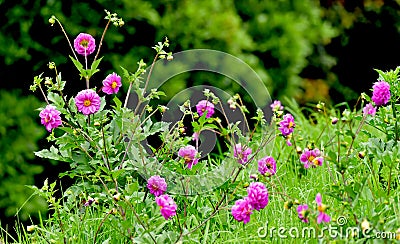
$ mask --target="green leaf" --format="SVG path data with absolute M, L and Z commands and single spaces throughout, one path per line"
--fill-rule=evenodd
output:
M 72 61 L 74 64 L 76 68 L 77 68 L 81 75 L 81 79 L 83 76 L 84 70 L 83 66 L 79 61 L 75 59 L 71 56 L 69 56 Z
M 114 97 L 113 100 L 116 106 L 115 109 L 118 111 L 121 109 L 122 103 L 119 99 L 118 97 Z
M 55 93 L 51 92 L 49 92 L 47 96 L 48 100 L 55 104 L 57 107 L 62 108 L 63 108 L 65 104 L 61 96 Z
M 102 57 L 98 59 L 92 63 L 91 68 L 88 72 L 88 78 L 92 77 L 91 76 L 101 70 L 97 69 L 97 68 L 101 61 L 103 57 Z
M 68 158 L 63 157 L 59 154 L 58 149 L 51 145 L 50 150 L 46 149 L 44 149 L 40 151 L 33 153 L 37 156 L 43 158 L 51 159 L 61 161 L 68 162 L 72 162 L 72 160 Z

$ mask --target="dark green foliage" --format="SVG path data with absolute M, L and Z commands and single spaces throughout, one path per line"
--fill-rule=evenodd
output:
M 38 116 L 38 111 L 33 110 L 40 105 L 36 98 L 32 96 L 22 98 L 18 92 L 9 93 L 2 91 L 0 93 L 0 188 L 0 208 L 8 216 L 14 215 L 22 206 L 24 202 L 28 199 L 32 192 L 26 185 L 34 184 L 34 176 L 42 172 L 44 167 L 34 163 L 35 158 L 33 151 L 38 149 L 37 141 L 44 136 L 45 129 L 41 128 L 37 121 L 34 118 Z M 44 211 L 47 205 L 43 199 L 34 197 L 25 204 L 22 209 L 19 216 L 24 220 L 32 213 L 38 213 L 38 210 Z

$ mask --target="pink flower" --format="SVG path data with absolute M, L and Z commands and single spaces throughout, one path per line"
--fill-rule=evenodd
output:
M 243 164 L 247 163 L 248 159 L 248 157 L 252 152 L 251 148 L 248 148 L 244 149 L 240 143 L 238 144 L 236 144 L 234 148 L 234 157 L 237 158 L 239 163 L 242 164 Z
M 391 96 L 390 91 L 390 86 L 387 82 L 383 81 L 378 81 L 380 82 L 375 82 L 373 86 L 373 95 L 371 99 L 375 104 L 377 106 L 385 105 L 389 100 Z
M 234 219 L 240 222 L 243 221 L 244 224 L 248 223 L 250 220 L 250 216 L 252 213 L 253 208 L 249 202 L 247 197 L 246 199 L 241 199 L 236 201 L 234 206 L 232 206 L 231 210 L 232 216 L 233 214 Z
M 87 90 L 80 91 L 75 98 L 75 103 L 78 109 L 78 111 L 82 112 L 85 115 L 87 115 L 95 113 L 100 109 L 101 100 L 98 94 L 94 91 L 90 89 L 85 89 Z
M 154 175 L 149 178 L 147 182 L 147 187 L 150 191 L 150 193 L 157 197 L 165 193 L 167 188 L 167 185 L 164 179 L 157 175 Z
M 52 129 L 56 128 L 62 124 L 60 113 L 55 107 L 51 105 L 47 105 L 46 108 L 41 111 L 39 115 L 41 119 L 41 124 L 43 124 L 47 130 L 47 131 L 51 132 L 53 130 Z
M 207 113 L 206 118 L 210 118 L 214 113 L 214 104 L 211 102 L 206 100 L 202 100 L 198 102 L 196 106 L 197 113 L 201 116 L 207 111 Z
M 114 72 L 113 73 L 108 75 L 102 83 L 103 83 L 102 91 L 107 94 L 114 94 L 118 92 L 120 87 L 122 86 L 121 79 L 121 77 Z
M 248 195 L 248 200 L 251 206 L 258 211 L 266 207 L 268 203 L 268 191 L 264 184 L 260 182 L 252 182 L 247 189 Z
M 273 112 L 282 111 L 283 111 L 284 107 L 282 106 L 280 101 L 279 100 L 275 100 L 270 106 Z
M 282 117 L 284 118 L 279 122 L 279 126 L 281 126 L 278 128 L 281 132 L 284 137 L 288 136 L 292 133 L 293 133 L 294 128 L 296 125 L 294 121 L 294 119 L 292 115 L 290 114 L 286 114 Z
M 363 109 L 363 114 L 365 115 L 369 115 L 374 116 L 376 113 L 376 108 L 370 103 L 368 103 Z
M 309 213 L 308 209 L 308 205 L 306 204 L 302 205 L 299 205 L 297 208 L 298 216 L 303 222 L 307 223 L 309 222 L 308 217 L 308 213 Z
M 76 38 L 74 41 L 74 47 L 77 53 L 81 55 L 87 56 L 93 53 L 96 47 L 95 40 L 90 34 L 84 33 L 80 33 Z
M 306 148 L 300 157 L 300 161 L 303 163 L 305 168 L 309 168 L 311 166 L 315 167 L 317 166 L 321 166 L 323 162 L 323 158 L 319 149 L 315 148 L 317 149 L 310 150 L 307 148 Z
M 325 211 L 327 208 L 327 206 L 326 205 L 322 203 L 322 197 L 320 193 L 318 193 L 315 200 L 317 204 L 317 209 L 318 207 L 319 214 L 317 218 L 317 223 L 320 224 L 322 222 L 326 222 L 326 223 L 330 222 L 331 219 L 330 216 L 325 213 Z
M 276 172 L 276 162 L 273 157 L 269 156 L 263 158 L 258 161 L 258 172 L 259 170 L 260 174 L 270 176 L 274 175 Z
M 197 151 L 192 145 L 188 145 L 188 146 L 180 148 L 178 152 L 178 155 L 183 158 L 184 158 L 185 162 L 186 163 L 188 168 L 191 169 L 194 164 L 195 166 L 198 162 L 198 160 L 199 159 L 195 158 L 198 152 Z
M 192 136 L 192 140 L 198 142 L 196 141 L 200 141 L 199 140 L 200 133 L 198 132 L 194 132 Z
M 163 217 L 167 220 L 171 218 L 172 218 L 172 216 L 176 215 L 177 206 L 173 199 L 166 194 L 165 195 L 157 196 L 155 199 L 155 200 L 157 204 L 160 208 L 160 211 Z

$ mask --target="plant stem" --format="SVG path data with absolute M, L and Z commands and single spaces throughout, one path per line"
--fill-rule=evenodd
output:
M 398 123 L 397 121 L 396 110 L 395 103 L 392 101 L 391 103 L 393 115 L 395 123 L 395 134 L 396 144 L 398 140 L 399 141 Z
M 96 239 L 98 234 L 100 230 L 100 229 L 104 223 L 105 221 L 112 212 L 112 210 L 110 210 L 102 220 L 96 231 L 93 241 L 93 244 L 97 243 L 96 242 Z
M 101 38 L 97 52 L 93 61 L 93 62 L 96 61 L 96 60 L 98 57 L 100 50 L 101 49 L 103 40 L 105 36 L 107 30 L 111 21 L 110 19 L 109 19 L 103 32 Z
M 63 33 L 67 40 L 73 54 L 76 60 L 78 60 L 78 59 L 75 52 L 69 39 L 60 21 L 56 18 L 55 18 L 61 29 Z

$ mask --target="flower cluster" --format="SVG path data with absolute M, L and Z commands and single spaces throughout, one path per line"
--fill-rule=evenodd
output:
M 273 112 L 283 111 L 284 109 L 284 108 L 279 100 L 275 100 L 270 106 Z
M 248 156 L 252 153 L 252 149 L 247 147 L 248 148 L 243 147 L 240 143 L 238 144 L 236 144 L 234 148 L 234 157 L 237 158 L 239 164 L 244 164 L 248 162 Z
M 194 164 L 195 166 L 198 162 L 198 158 L 196 158 L 197 153 L 198 153 L 195 147 L 191 145 L 189 145 L 179 149 L 178 153 L 178 157 L 179 156 L 183 158 L 185 163 L 190 170 Z
M 102 91 L 107 94 L 113 94 L 118 93 L 119 89 L 122 85 L 120 76 L 113 72 L 113 73 L 108 75 L 103 82 L 103 84 Z
M 154 175 L 149 178 L 147 182 L 147 188 L 149 189 L 150 193 L 157 197 L 165 193 L 167 188 L 167 185 L 164 178 L 162 178 L 158 175 Z
M 177 206 L 173 199 L 168 195 L 164 194 L 166 195 L 162 195 L 155 198 L 155 200 L 157 204 L 160 208 L 160 211 L 163 217 L 167 220 L 171 218 L 176 215 Z
M 279 128 L 278 128 L 281 132 L 284 137 L 286 137 L 292 134 L 296 125 L 294 121 L 294 119 L 292 115 L 290 114 L 285 114 L 282 119 L 279 123 Z
M 323 162 L 323 158 L 319 149 L 317 148 L 310 150 L 307 147 L 303 152 L 300 157 L 300 161 L 304 164 L 304 166 L 306 169 L 310 167 L 310 166 L 314 167 L 318 166 L 322 166 Z
M 376 106 L 381 106 L 387 104 L 390 99 L 391 95 L 390 90 L 390 86 L 387 82 L 383 81 L 377 81 L 379 82 L 375 82 L 373 86 L 373 92 L 372 101 L 374 102 Z
M 101 100 L 99 96 L 94 90 L 90 89 L 85 89 L 87 90 L 80 91 L 75 98 L 75 103 L 79 112 L 81 112 L 85 115 L 93 114 L 97 112 L 100 108 L 101 102 Z
M 258 161 L 258 171 L 259 171 L 261 175 L 271 176 L 275 174 L 276 172 L 276 162 L 274 158 L 270 156 L 266 156 Z
M 322 203 L 322 197 L 320 193 L 319 192 L 316 196 L 315 201 L 317 204 L 317 212 L 318 210 L 317 222 L 319 225 L 322 221 L 327 223 L 331 221 L 331 219 L 329 215 L 324 211 L 329 207 Z M 309 217 L 311 213 L 308 204 L 298 205 L 297 210 L 298 216 L 301 221 L 307 223 L 309 223 Z
M 158 175 L 155 175 L 150 177 L 147 181 L 147 188 L 149 189 L 150 193 L 154 195 L 156 197 L 155 200 L 156 204 L 160 207 L 160 211 L 163 217 L 167 220 L 171 218 L 176 215 L 177 207 L 176 203 L 174 201 L 169 195 L 165 194 L 167 187 L 167 185 L 164 178 L 163 178 Z
M 325 213 L 327 206 L 326 205 L 322 203 L 322 197 L 320 193 L 318 193 L 315 200 L 317 204 L 317 208 L 319 213 L 317 218 L 317 222 L 318 224 L 322 222 L 330 222 L 331 219 L 329 215 Z
M 371 104 L 373 103 L 368 103 L 363 109 L 363 113 L 365 116 L 368 115 L 374 116 L 376 113 L 376 108 Z
M 202 100 L 198 102 L 196 106 L 197 113 L 201 116 L 206 113 L 206 118 L 211 118 L 214 113 L 214 104 L 211 102 L 207 100 Z
M 77 53 L 81 55 L 87 56 L 93 53 L 96 47 L 95 40 L 90 34 L 84 33 L 80 33 L 76 38 L 74 41 L 74 48 Z
M 51 105 L 47 105 L 46 108 L 41 111 L 39 115 L 41 119 L 41 123 L 44 125 L 47 130 L 47 131 L 51 132 L 54 128 L 56 128 L 62 124 L 60 113 L 55 107 Z
M 259 211 L 267 206 L 268 202 L 268 191 L 264 184 L 260 182 L 252 182 L 247 189 L 248 196 L 243 199 L 240 199 L 236 201 L 234 206 L 232 206 L 231 211 L 232 215 L 234 219 L 245 224 L 250 221 L 250 216 L 253 212 L 253 210 Z

